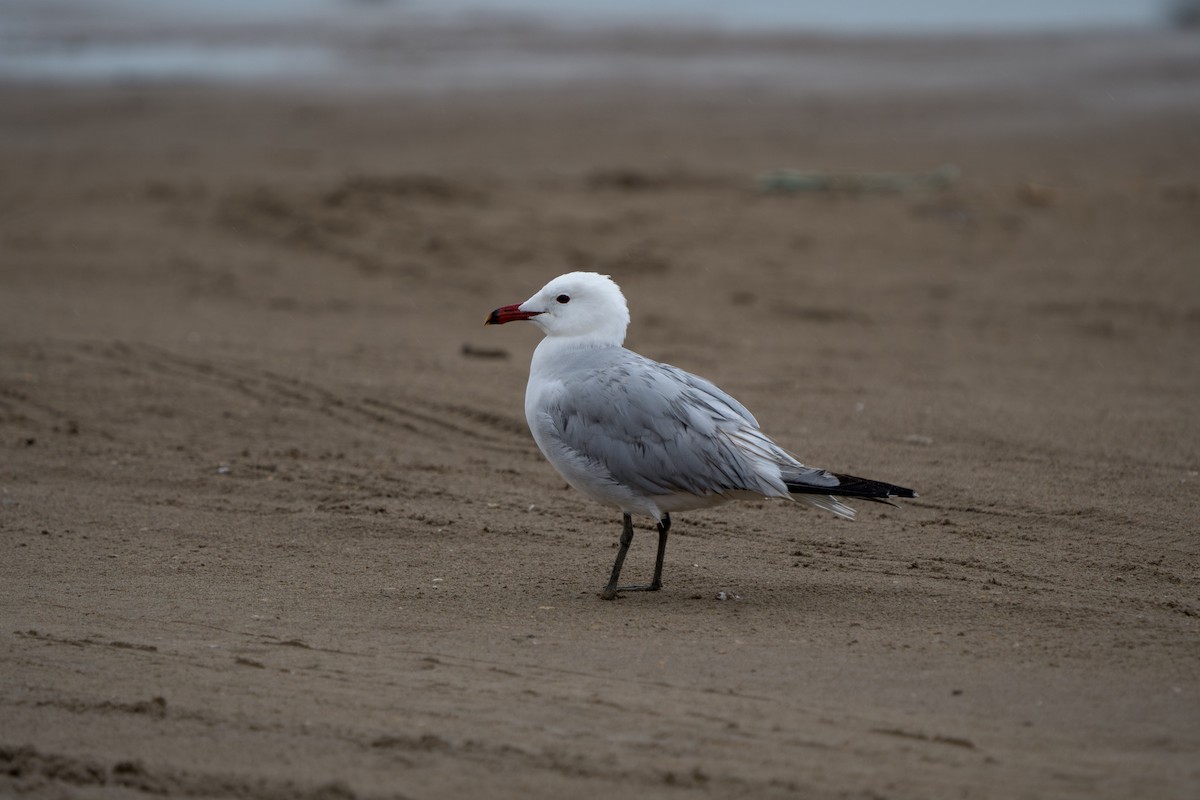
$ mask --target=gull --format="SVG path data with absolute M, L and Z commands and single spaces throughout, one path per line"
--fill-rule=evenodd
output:
M 541 453 L 569 484 L 589 498 L 623 511 L 623 527 L 615 563 L 601 597 L 610 601 L 624 591 L 659 591 L 671 512 L 710 507 L 738 499 L 775 497 L 799 500 L 851 520 L 855 513 L 840 497 L 890 503 L 893 497 L 916 498 L 912 489 L 804 465 L 763 433 L 753 415 L 739 402 L 711 382 L 676 367 L 649 359 L 623 347 L 630 316 L 624 295 L 610 277 L 590 272 L 573 272 L 556 277 L 525 302 L 494 309 L 484 324 L 529 320 L 546 335 L 533 354 L 525 399 L 525 416 Z M 621 569 L 634 535 L 632 515 L 648 516 L 657 524 L 658 546 L 652 581 L 647 585 L 618 586 Z

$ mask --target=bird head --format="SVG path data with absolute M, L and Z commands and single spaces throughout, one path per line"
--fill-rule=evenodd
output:
M 620 289 L 608 276 L 587 272 L 572 272 L 555 278 L 525 302 L 495 309 L 484 324 L 500 324 L 520 320 L 532 321 L 549 337 L 578 337 L 599 343 L 620 345 L 623 341 L 630 318 L 626 301 Z

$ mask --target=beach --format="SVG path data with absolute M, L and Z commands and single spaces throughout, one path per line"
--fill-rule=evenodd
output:
M 1200 349 L 1200 51 L 1180 32 L 890 39 L 661 31 L 589 33 L 485 21 L 430 37 L 369 31 L 351 73 L 249 81 L 11 79 L 0 84 L 0 639 L 0 794 L 28 797 L 424 798 L 429 797 L 1194 798 L 1200 790 Z M 575 269 L 611 274 L 630 299 L 630 348 L 710 379 L 744 403 L 774 439 L 809 464 L 913 487 L 921 496 L 893 507 L 859 503 L 852 523 L 787 501 L 746 502 L 674 516 L 661 591 L 600 600 L 620 532 L 620 514 L 571 491 L 536 450 L 523 417 L 523 391 L 538 333 L 531 325 L 482 326 L 492 308 L 523 301 L 553 276 Z M 634 583 L 650 577 L 656 533 L 641 519 L 623 576 Z

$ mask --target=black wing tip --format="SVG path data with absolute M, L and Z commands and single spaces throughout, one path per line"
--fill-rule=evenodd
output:
M 852 475 L 833 473 L 840 483 L 836 486 L 822 487 L 799 484 L 788 484 L 789 491 L 793 493 L 811 493 L 856 498 L 881 502 L 890 502 L 890 498 L 918 498 L 918 493 L 913 489 L 879 481 L 857 477 Z

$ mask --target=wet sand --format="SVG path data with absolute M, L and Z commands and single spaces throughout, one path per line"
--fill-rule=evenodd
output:
M 1160 51 L 1110 36 L 1063 45 L 1104 56 L 1042 83 L 1012 55 L 1013 79 L 839 92 L 776 81 L 644 81 L 645 74 L 446 92 L 150 85 L 0 88 L 0 523 L 6 555 L 0 562 L 0 793 L 32 797 L 969 797 L 1192 798 L 1200 791 L 1200 491 L 1200 354 L 1200 113 L 1188 102 L 1200 72 L 1172 37 Z M 482 328 L 491 308 L 524 299 L 553 275 L 576 268 L 613 274 L 632 302 L 631 348 L 713 379 L 744 402 L 778 441 L 810 463 L 916 487 L 923 496 L 898 508 L 861 507 L 854 523 L 781 502 L 745 503 L 676 517 L 661 591 L 601 602 L 620 517 L 568 490 L 535 450 L 521 412 L 533 327 Z M 766 193 L 755 181 L 764 171 L 924 172 L 951 163 L 962 176 L 949 187 Z M 971 76 L 978 47 L 948 40 L 910 44 L 909 59 L 938 74 Z M 641 526 L 625 570 L 632 581 L 650 573 L 654 533 Z M 846 40 L 821 44 L 841 60 L 871 59 L 876 44 Z M 1045 41 L 1021 39 L 988 53 L 1040 53 Z

